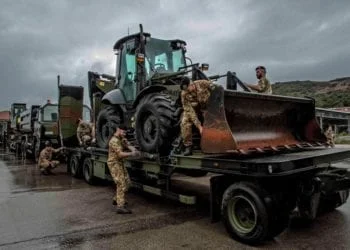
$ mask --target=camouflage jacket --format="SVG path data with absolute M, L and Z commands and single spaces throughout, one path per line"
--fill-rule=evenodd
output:
M 126 138 L 116 137 L 118 136 L 113 135 L 109 142 L 108 159 L 108 163 L 114 163 L 119 162 L 117 163 L 122 163 L 122 159 L 120 158 L 119 153 L 123 152 L 127 150 L 128 150 L 129 145 L 130 145 Z
M 92 129 L 91 123 L 90 125 L 88 122 L 80 122 L 77 129 L 77 134 L 79 137 L 80 138 L 85 135 L 91 135 L 92 131 L 93 127 Z
M 39 164 L 43 161 L 45 160 L 50 161 L 52 160 L 52 155 L 53 153 L 57 153 L 61 150 L 59 149 L 55 149 L 51 147 L 45 147 L 40 153 L 38 162 Z
M 270 82 L 266 77 L 262 77 L 258 82 L 258 86 L 260 90 L 258 91 L 259 93 L 272 94 L 272 88 Z
M 206 104 L 210 95 L 210 91 L 213 87 L 214 86 L 210 81 L 206 80 L 197 80 L 190 83 L 195 85 L 195 91 L 182 90 L 181 95 L 181 99 L 184 110 L 187 111 L 192 108 L 196 107 L 200 104 L 202 106 Z

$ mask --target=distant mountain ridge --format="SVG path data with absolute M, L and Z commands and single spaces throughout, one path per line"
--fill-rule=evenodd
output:
M 314 98 L 316 101 L 316 107 L 326 108 L 343 107 L 350 106 L 350 77 L 344 77 L 338 78 L 328 81 L 311 81 L 309 80 L 299 81 L 277 82 L 272 85 L 273 91 L 274 94 L 299 97 L 304 97 L 306 96 Z

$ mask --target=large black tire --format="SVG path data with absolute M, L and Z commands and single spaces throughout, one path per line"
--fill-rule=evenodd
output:
M 106 106 L 105 108 L 100 111 L 97 118 L 96 131 L 96 139 L 97 145 L 101 148 L 108 148 L 108 144 L 110 139 L 116 130 L 116 129 L 119 125 L 121 121 L 121 117 L 116 107 L 112 106 Z
M 259 243 L 267 238 L 269 233 L 269 216 L 267 208 L 264 202 L 264 198 L 254 184 L 240 182 L 239 183 L 235 183 L 228 187 L 224 193 L 223 197 L 221 210 L 223 222 L 227 230 L 233 238 L 248 244 L 255 244 Z
M 164 155 L 168 154 L 170 151 L 172 143 L 180 128 L 177 125 L 180 118 L 180 113 L 177 108 L 175 102 L 172 101 L 170 97 L 161 93 L 152 93 L 145 96 L 140 102 L 137 107 L 135 117 L 136 127 L 135 129 L 137 141 L 142 151 L 153 153 L 158 153 Z
M 76 178 L 81 178 L 82 174 L 82 172 L 78 156 L 74 155 L 71 155 L 69 159 L 69 166 L 71 175 Z
M 265 240 L 270 239 L 278 235 L 285 230 L 289 223 L 289 212 L 287 208 L 283 208 L 282 205 L 277 202 L 272 201 L 272 196 L 267 193 L 262 187 L 253 183 L 245 182 L 239 182 L 233 184 L 227 188 L 223 195 L 221 211 L 224 224 L 227 230 L 233 238 L 248 244 L 257 244 Z
M 91 159 L 89 158 L 85 158 L 83 164 L 82 168 L 83 172 L 83 176 L 85 180 L 88 184 L 93 185 L 95 184 L 97 179 L 94 177 L 93 172 L 93 164 Z

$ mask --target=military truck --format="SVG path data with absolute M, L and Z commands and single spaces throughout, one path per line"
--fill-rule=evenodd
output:
M 108 153 L 106 147 L 108 140 L 118 124 L 123 123 L 129 126 L 127 137 L 142 151 L 141 157 L 123 161 L 130 175 L 133 187 L 191 205 L 197 201 L 195 195 L 174 192 L 172 188 L 172 174 L 179 173 L 196 176 L 212 173 L 210 180 L 210 207 L 212 220 L 216 221 L 221 218 L 227 230 L 233 238 L 251 245 L 279 235 L 288 225 L 291 212 L 297 210 L 302 217 L 312 220 L 322 211 L 335 209 L 347 201 L 350 187 L 350 175 L 347 169 L 333 167 L 331 163 L 350 158 L 350 149 L 327 148 L 326 140 L 315 118 L 315 104 L 312 99 L 260 94 L 237 91 L 237 85 L 248 90 L 233 72 L 215 76 L 206 76 L 199 64 L 187 64 L 185 58 L 185 42 L 181 40 L 164 40 L 153 38 L 148 33 L 144 33 L 141 26 L 140 32 L 123 38 L 116 42 L 114 47 L 117 51 L 117 68 L 114 89 L 108 92 L 100 99 L 101 91 L 94 84 L 99 81 L 89 82 L 89 88 L 92 107 L 101 107 L 96 120 L 98 147 L 80 148 L 75 136 L 76 126 L 73 119 L 82 113 L 83 87 L 59 85 L 59 120 L 63 146 L 67 147 L 68 164 L 66 169 L 75 177 L 83 176 L 86 181 L 92 184 L 97 179 L 111 179 L 106 162 Z M 184 74 L 194 79 L 214 79 L 219 80 L 226 76 L 226 89 L 218 85 L 212 92 L 202 116 L 203 132 L 198 141 L 198 148 L 192 156 L 184 156 L 176 152 L 177 144 L 172 143 L 179 134 L 178 126 L 181 114 L 181 107 L 179 81 Z M 98 79 L 103 82 L 102 74 Z M 100 93 L 95 95 L 94 90 Z
M 10 127 L 7 134 L 7 146 L 11 152 L 20 152 L 21 150 L 21 133 L 19 132 L 20 122 L 20 114 L 24 111 L 26 110 L 26 104 L 24 103 L 14 103 L 11 105 L 10 114 Z
M 60 142 L 58 130 L 58 104 L 52 104 L 49 100 L 46 104 L 42 105 L 33 105 L 28 109 L 26 109 L 26 105 L 22 107 L 15 118 L 16 120 L 16 125 L 14 129 L 15 134 L 10 141 L 11 147 L 12 150 L 17 152 L 24 153 L 24 157 L 33 158 L 37 161 L 39 156 L 40 151 L 44 148 L 45 141 L 49 140 L 56 147 L 60 145 Z

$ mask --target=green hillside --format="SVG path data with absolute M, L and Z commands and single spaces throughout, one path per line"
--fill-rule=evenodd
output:
M 320 82 L 314 81 L 303 81 L 281 82 L 276 82 L 273 86 L 273 93 L 278 95 L 282 95 L 300 97 L 305 97 L 305 96 L 314 98 L 316 101 L 316 106 L 324 108 L 339 107 L 350 106 L 350 77 L 343 78 L 339 78 L 329 81 Z

